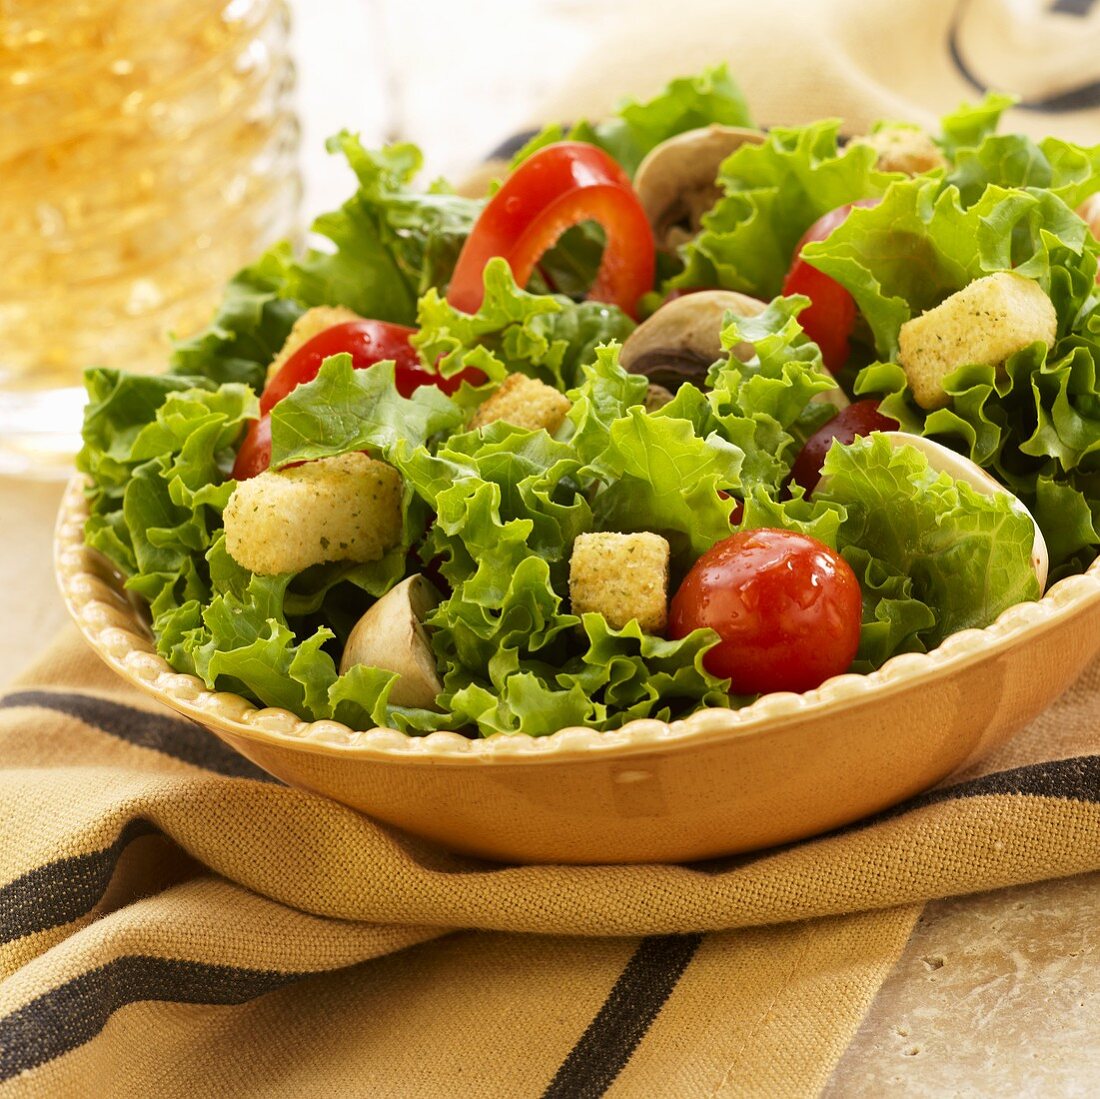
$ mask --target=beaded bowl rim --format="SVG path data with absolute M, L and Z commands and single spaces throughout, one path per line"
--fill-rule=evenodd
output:
M 259 706 L 235 693 L 210 690 L 200 678 L 175 671 L 156 651 L 143 606 L 125 591 L 122 578 L 103 556 L 84 543 L 87 477 L 78 473 L 67 485 L 59 511 L 54 538 L 55 571 L 63 599 L 83 637 L 108 665 L 142 691 L 201 725 L 252 740 L 305 751 L 426 764 L 526 764 L 612 753 L 625 756 L 686 747 L 731 736 L 761 735 L 811 717 L 889 695 L 923 681 L 946 676 L 1056 626 L 1100 600 L 1100 557 L 1084 573 L 1064 578 L 1050 587 L 1041 599 L 1008 607 L 988 628 L 958 631 L 929 653 L 898 654 L 871 674 L 844 673 L 803 694 L 773 692 L 740 709 L 703 709 L 671 723 L 639 718 L 609 732 L 571 725 L 545 737 L 503 733 L 476 740 L 448 730 L 417 736 L 381 726 L 359 731 L 334 720 L 307 721 L 285 709 Z

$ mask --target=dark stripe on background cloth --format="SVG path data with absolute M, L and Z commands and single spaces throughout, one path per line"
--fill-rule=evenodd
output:
M 1089 109 L 1100 106 L 1100 81 L 1093 81 L 1038 100 L 1022 100 L 1014 106 L 1019 109 L 1058 113 Z M 963 56 L 959 40 L 960 25 L 968 0 L 963 0 L 958 5 L 948 32 L 947 50 L 957 71 L 977 91 L 983 94 L 993 89 L 980 79 Z M 1084 15 L 1093 0 L 1081 0 L 1073 6 L 1073 14 Z M 1071 9 L 1063 8 L 1063 12 Z
M 88 854 L 63 858 L 37 867 L 0 888 L 0 944 L 11 942 L 25 936 L 68 923 L 86 914 L 101 900 L 114 874 L 123 852 L 137 838 L 160 833 L 151 823 L 142 819 L 128 821 L 111 846 Z
M 1088 14 L 1096 0 L 1054 0 L 1050 9 L 1053 13 L 1066 14 L 1083 17 Z
M 46 1063 L 96 1038 L 114 1012 L 131 1003 L 148 1000 L 210 1005 L 241 1004 L 313 974 L 248 969 L 139 955 L 122 957 L 79 976 L 46 993 L 0 1020 L 0 1081 L 6 1080 Z
M 514 134 L 505 139 L 483 158 L 486 161 L 499 159 L 504 160 L 511 160 L 524 145 L 540 131 L 535 129 L 527 129 Z M 563 124 L 562 129 L 567 132 L 570 126 Z
M 20 707 L 36 707 L 65 714 L 136 746 L 152 750 L 186 763 L 230 777 L 269 782 L 278 781 L 230 748 L 209 731 L 194 722 L 150 713 L 133 707 L 78 692 L 67 693 L 27 690 L 0 696 L 0 709 Z
M 657 1017 L 703 940 L 702 934 L 648 936 L 640 944 L 628 962 L 596 1016 L 563 1062 L 544 1094 L 544 1099 L 594 1099 L 604 1094 L 625 1066 Z

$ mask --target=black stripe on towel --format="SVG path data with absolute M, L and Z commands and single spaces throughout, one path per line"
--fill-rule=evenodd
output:
M 0 1081 L 4 1081 L 48 1062 L 96 1038 L 114 1012 L 129 1004 L 145 1000 L 211 1005 L 241 1004 L 312 974 L 240 968 L 140 955 L 122 957 L 78 976 L 44 994 L 0 1020 Z
M 86 914 L 101 900 L 114 874 L 123 852 L 134 840 L 144 836 L 158 834 L 158 830 L 145 819 L 128 821 L 111 846 L 88 854 L 66 857 L 40 866 L 0 887 L 0 944 L 68 923 Z
M 863 828 L 938 803 L 972 797 L 1003 795 L 1016 796 L 1032 796 L 1100 803 L 1100 756 L 1082 756 L 1033 764 L 993 773 L 971 780 L 921 794 L 848 827 Z
M 194 722 L 156 714 L 83 693 L 28 690 L 0 696 L 0 709 L 19 707 L 36 707 L 65 714 L 136 746 L 152 750 L 186 763 L 230 777 L 272 782 L 276 780 L 222 742 L 212 733 Z
M 561 1065 L 544 1094 L 544 1099 L 594 1099 L 604 1094 L 625 1066 L 657 1017 L 703 940 L 702 934 L 647 936 L 638 946 L 595 1017 Z

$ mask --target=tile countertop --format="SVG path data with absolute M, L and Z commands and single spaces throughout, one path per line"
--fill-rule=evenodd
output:
M 1100 1094 L 1100 892 L 1100 873 L 1081 877 L 928 904 L 907 947 L 825 1090 L 828 1099 L 868 1095 L 900 1097 L 997 1095 L 1083 1097 Z M 50 543 L 61 485 L 0 479 L 0 573 L 8 579 L 0 594 L 0 690 L 68 620 L 53 580 Z

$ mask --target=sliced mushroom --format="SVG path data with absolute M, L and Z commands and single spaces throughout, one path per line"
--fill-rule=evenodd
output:
M 673 394 L 663 386 L 655 384 L 649 384 L 643 402 L 644 409 L 649 412 L 653 412 L 672 402 Z
M 1048 572 L 1049 560 L 1046 543 L 1038 524 L 1024 504 L 1011 492 L 970 459 L 928 438 L 898 431 L 888 431 L 880 433 L 896 447 L 907 445 L 921 452 L 928 460 L 930 466 L 934 471 L 946 473 L 955 480 L 964 482 L 983 495 L 1003 495 L 1009 498 L 1013 510 L 1026 517 L 1033 523 L 1032 567 L 1039 582 L 1040 592 L 1045 590 Z
M 714 290 L 695 292 L 668 302 L 631 333 L 621 348 L 620 361 L 626 370 L 647 376 L 651 382 L 674 392 L 684 381 L 701 382 L 710 366 L 724 354 L 720 337 L 725 315 L 728 311 L 740 316 L 754 316 L 766 307 L 757 299 L 732 291 Z M 755 354 L 752 345 L 741 341 L 732 351 L 743 362 Z
M 759 131 L 715 124 L 679 134 L 657 145 L 641 162 L 634 177 L 634 186 L 652 228 L 658 249 L 672 251 L 698 233 L 702 215 L 712 208 L 722 193 L 716 181 L 720 164 L 743 143 L 762 143 L 765 135 Z
M 423 708 L 435 708 L 435 698 L 443 689 L 423 621 L 440 599 L 432 584 L 418 573 L 401 582 L 369 608 L 352 629 L 340 661 L 341 675 L 357 663 L 398 673 L 398 677 L 388 700 L 395 705 Z

